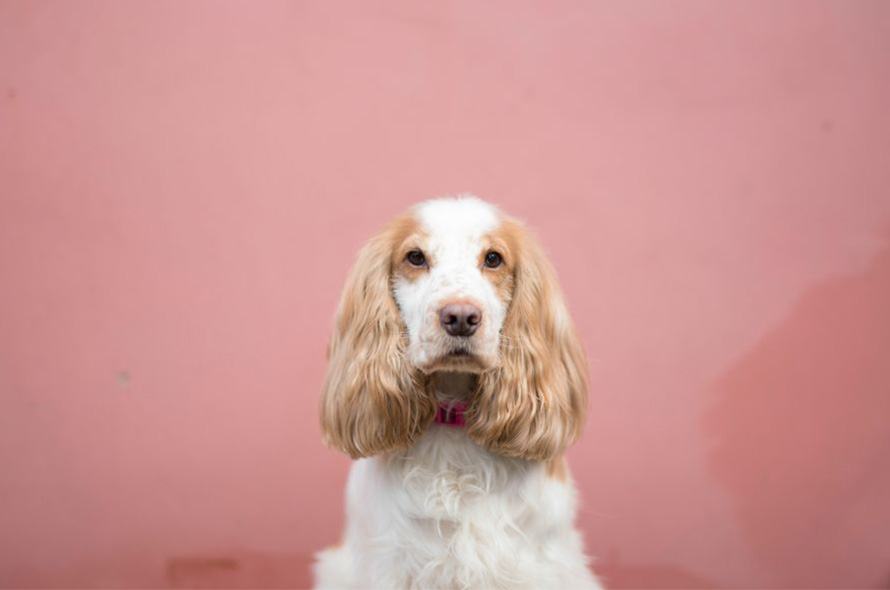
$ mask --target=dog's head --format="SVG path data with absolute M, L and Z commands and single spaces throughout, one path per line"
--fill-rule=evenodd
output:
M 439 371 L 476 373 L 476 386 L 467 415 L 467 435 L 491 451 L 508 456 L 545 460 L 559 454 L 580 434 L 586 407 L 587 383 L 585 358 L 559 291 L 555 274 L 533 237 L 521 224 L 501 214 L 495 207 L 472 197 L 426 201 L 392 222 L 363 248 L 344 289 L 330 350 L 330 360 L 321 402 L 321 424 L 327 443 L 357 458 L 409 447 L 431 422 L 437 406 L 431 383 Z

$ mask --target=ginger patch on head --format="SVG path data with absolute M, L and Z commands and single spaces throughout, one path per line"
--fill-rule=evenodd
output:
M 431 263 L 430 254 L 424 250 L 426 236 L 417 220 L 411 215 L 406 215 L 394 221 L 389 229 L 393 245 L 390 264 L 393 273 L 397 273 L 409 281 L 413 281 L 428 272 Z M 421 252 L 426 263 L 423 265 L 415 265 L 408 260 L 411 252 Z
M 486 235 L 483 241 L 485 245 L 478 255 L 478 266 L 482 269 L 483 277 L 492 284 L 500 300 L 506 304 L 511 300 L 515 278 L 515 270 L 517 262 L 518 249 L 518 237 L 509 221 L 505 221 L 498 229 Z M 494 253 L 500 262 L 495 268 L 487 265 L 488 257 Z

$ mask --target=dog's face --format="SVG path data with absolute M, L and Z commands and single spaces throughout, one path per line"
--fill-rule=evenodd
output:
M 457 201 L 434 201 L 420 205 L 404 220 L 400 242 L 393 248 L 392 287 L 399 314 L 407 332 L 407 357 L 410 363 L 421 371 L 449 370 L 479 372 L 498 366 L 502 329 L 513 294 L 515 238 L 494 207 L 475 199 L 464 199 Z
M 443 371 L 476 373 L 475 386 L 466 415 L 467 436 L 493 452 L 508 456 L 540 460 L 555 457 L 579 435 L 584 420 L 587 390 L 586 361 L 559 290 L 555 273 L 534 238 L 518 223 L 483 201 L 467 197 L 427 201 L 388 225 L 363 248 L 344 289 L 330 350 L 330 359 L 321 401 L 321 425 L 327 442 L 357 458 L 410 447 L 432 421 L 436 411 L 435 373 Z

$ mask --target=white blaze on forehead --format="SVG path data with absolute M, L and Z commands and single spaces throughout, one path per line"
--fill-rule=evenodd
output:
M 472 196 L 463 196 L 429 201 L 418 206 L 416 214 L 427 238 L 425 246 L 426 252 L 432 258 L 430 274 L 434 294 L 443 298 L 454 297 L 482 297 L 491 285 L 483 279 L 479 262 L 484 246 L 485 236 L 500 224 L 499 215 L 495 207 Z
M 499 213 L 496 207 L 473 196 L 459 196 L 461 197 L 437 199 L 422 203 L 415 208 L 416 216 L 425 230 L 432 236 L 442 238 L 447 237 L 456 240 L 478 240 L 485 234 L 497 228 L 500 223 Z

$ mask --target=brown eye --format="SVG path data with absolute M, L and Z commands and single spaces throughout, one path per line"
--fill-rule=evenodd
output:
M 487 268 L 494 269 L 498 267 L 502 264 L 503 260 L 500 254 L 496 252 L 492 251 L 487 253 L 486 258 L 485 256 L 484 264 Z
M 406 260 L 412 265 L 416 267 L 423 267 L 426 263 L 425 256 L 422 251 L 418 250 L 411 250 L 406 256 Z

